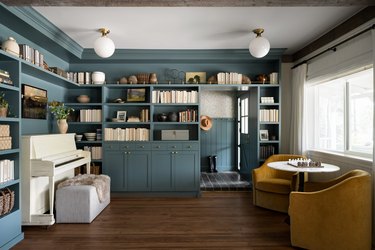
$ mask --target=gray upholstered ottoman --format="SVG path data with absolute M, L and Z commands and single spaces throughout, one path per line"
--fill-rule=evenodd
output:
M 110 188 L 109 186 L 105 189 L 105 193 L 101 194 L 102 201 L 100 201 L 96 186 L 90 185 L 82 185 L 79 183 L 74 183 L 71 185 L 72 181 L 71 179 L 67 181 L 70 182 L 70 185 L 66 186 L 60 184 L 56 192 L 56 223 L 91 223 L 97 216 L 110 202 Z M 82 175 L 80 179 L 87 179 L 87 176 L 94 176 L 92 175 Z M 104 185 L 111 185 L 107 181 Z

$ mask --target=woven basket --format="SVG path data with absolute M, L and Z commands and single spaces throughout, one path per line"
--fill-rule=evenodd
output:
M 15 196 L 15 192 L 10 190 L 9 188 L 5 188 L 7 189 L 0 190 L 0 216 L 8 213 L 13 209 L 14 205 Z

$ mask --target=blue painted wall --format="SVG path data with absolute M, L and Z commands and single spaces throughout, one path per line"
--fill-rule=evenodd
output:
M 235 119 L 231 118 L 213 118 L 213 125 L 211 129 L 207 131 L 201 130 L 201 171 L 205 172 L 209 170 L 209 165 L 208 156 L 217 155 L 217 169 L 219 172 L 226 171 L 231 171 L 235 170 L 236 166 L 236 123 Z

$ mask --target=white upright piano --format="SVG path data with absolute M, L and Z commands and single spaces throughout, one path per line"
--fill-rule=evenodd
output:
M 22 211 L 22 225 L 51 225 L 55 223 L 54 213 L 54 205 L 55 183 L 57 181 L 63 180 L 74 175 L 74 168 L 79 166 L 86 165 L 86 170 L 89 174 L 91 158 L 90 152 L 81 150 L 77 150 L 74 138 L 75 133 L 69 134 L 58 134 L 38 135 L 22 136 L 21 151 L 22 149 L 21 166 L 21 179 L 22 201 L 21 205 Z

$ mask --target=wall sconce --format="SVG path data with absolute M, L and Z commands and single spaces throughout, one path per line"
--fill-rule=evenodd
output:
M 109 34 L 110 30 L 106 28 L 101 28 L 97 31 L 101 32 L 102 36 L 97 39 L 96 40 L 94 44 L 94 49 L 97 55 L 103 58 L 107 58 L 113 55 L 113 54 L 115 50 L 115 46 L 112 40 L 106 36 Z
M 260 58 L 264 57 L 268 53 L 270 49 L 270 45 L 269 41 L 265 38 L 260 35 L 264 32 L 264 29 L 260 28 L 257 29 L 254 29 L 253 32 L 258 36 L 251 41 L 249 45 L 249 49 L 250 53 L 253 57 Z

